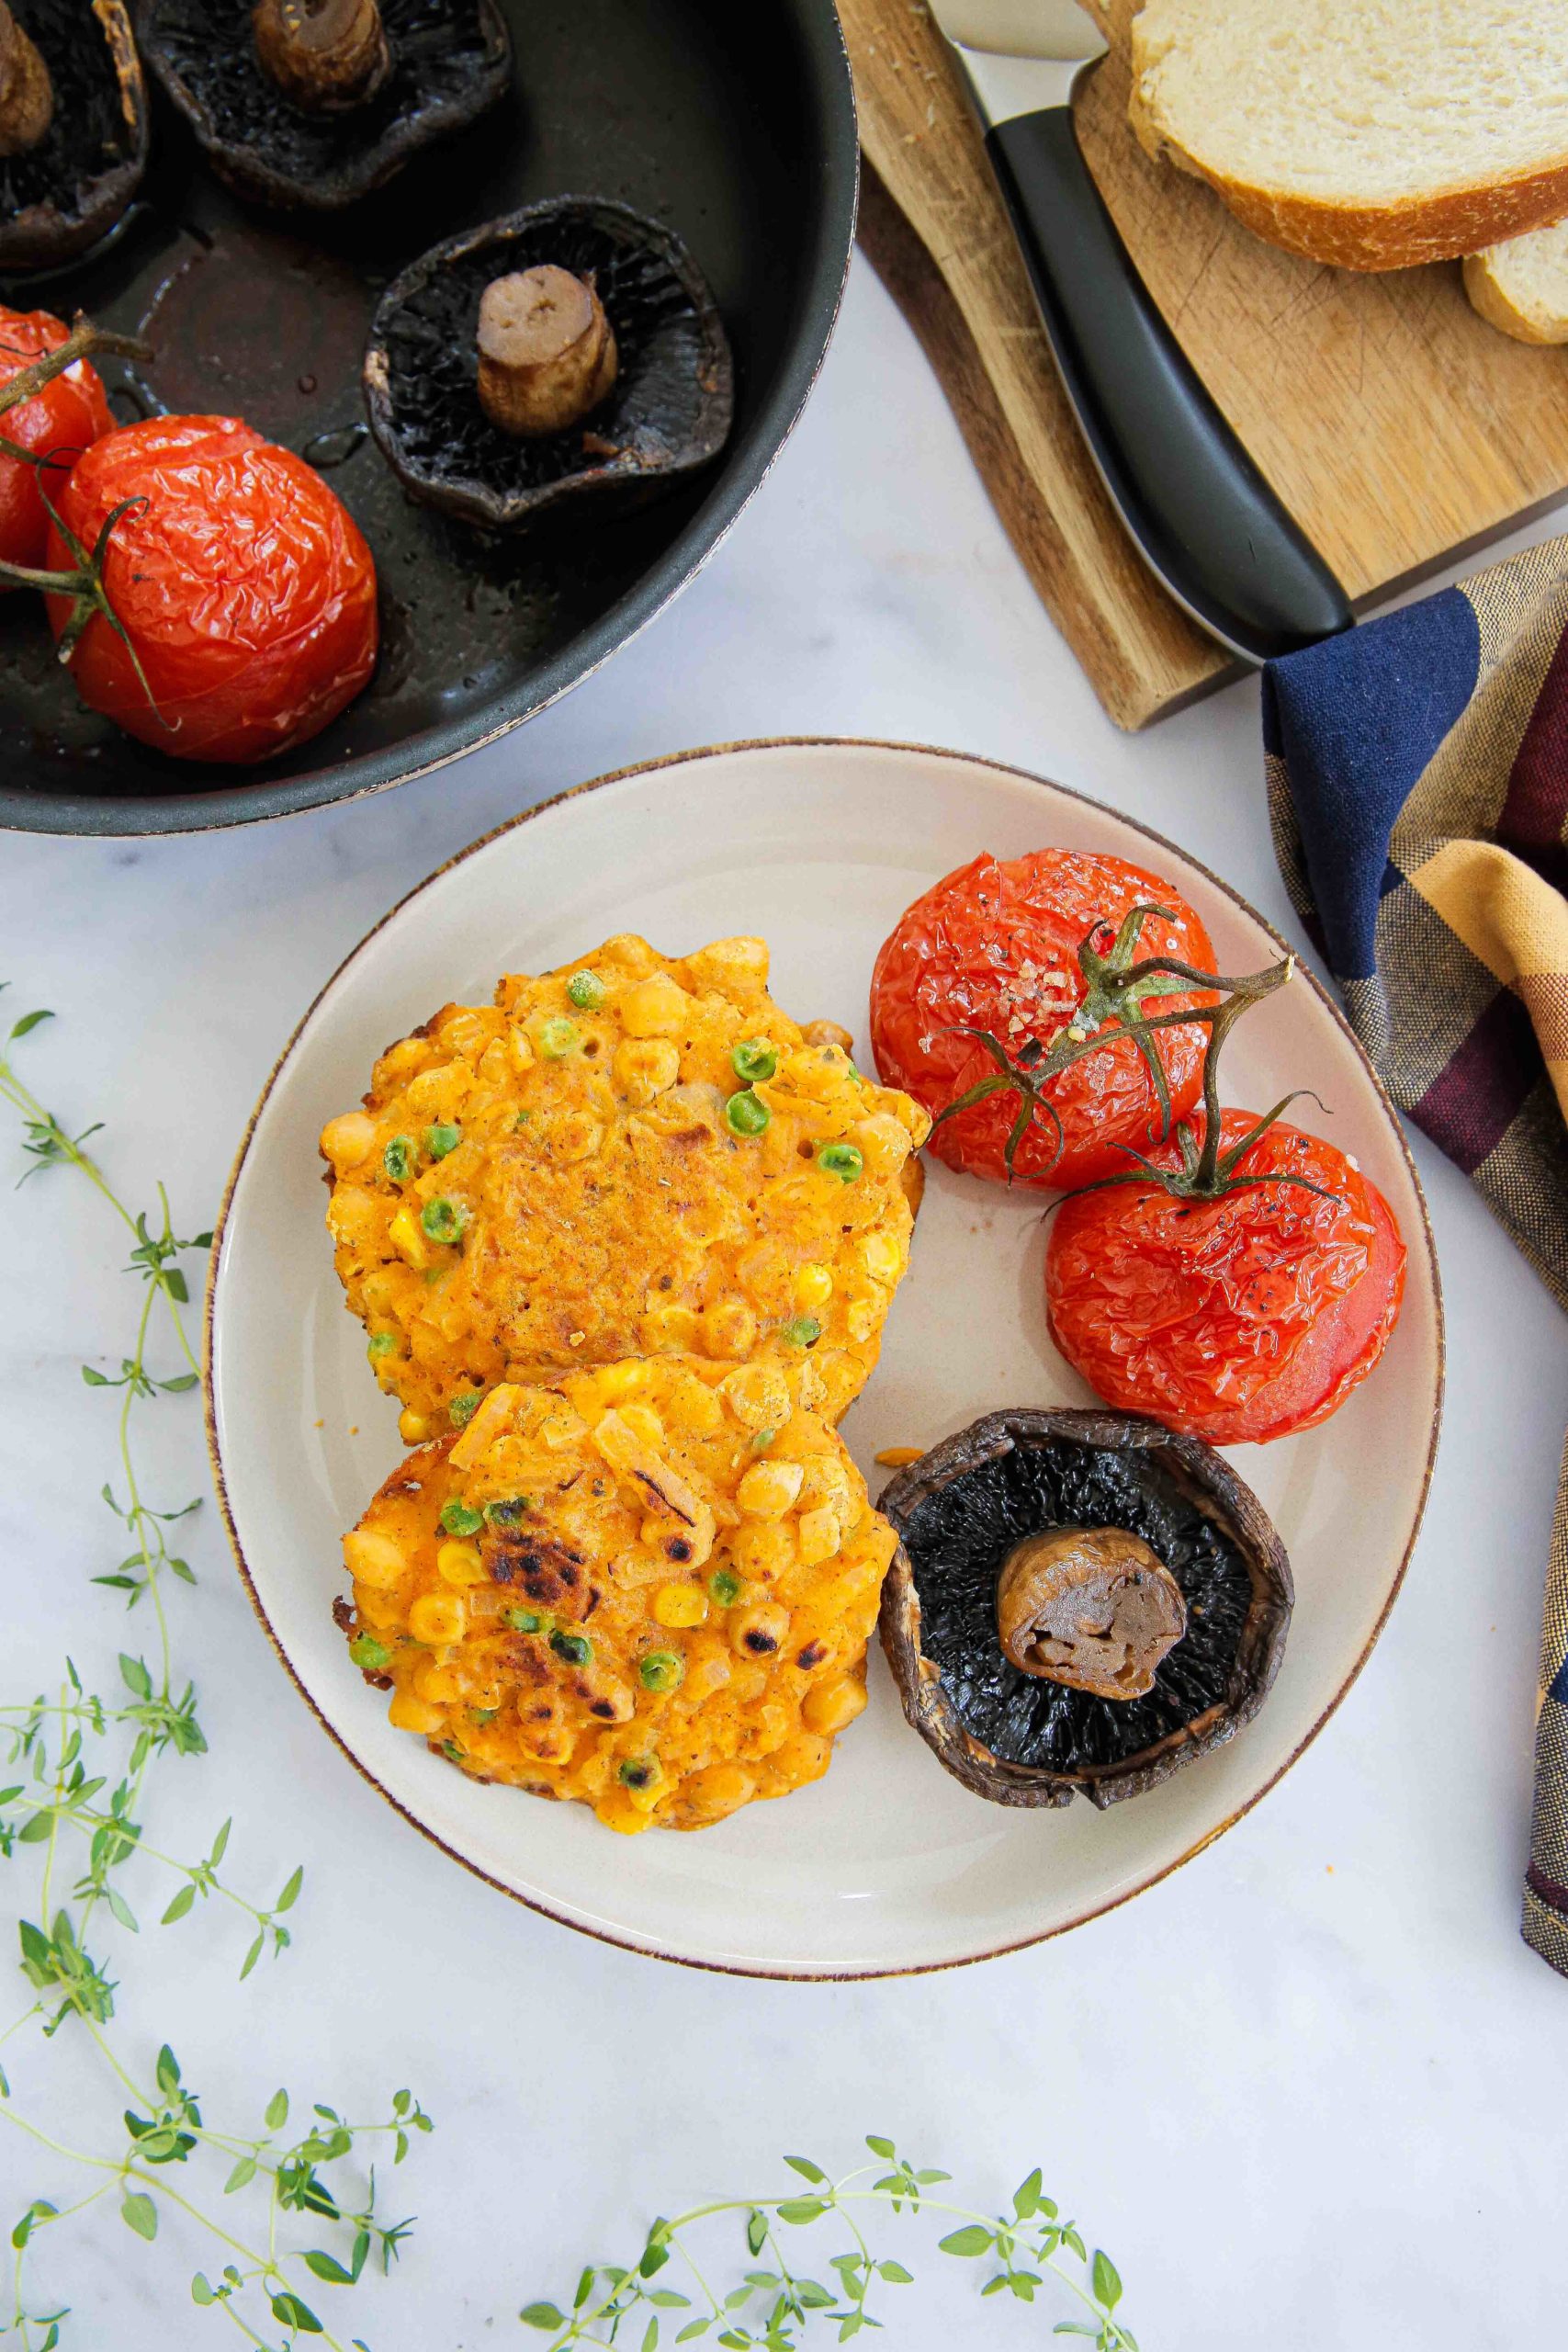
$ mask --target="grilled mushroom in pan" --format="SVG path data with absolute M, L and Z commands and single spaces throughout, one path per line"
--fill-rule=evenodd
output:
M 140 29 L 142 50 L 171 99 L 191 126 L 217 173 L 241 193 L 273 206 L 333 209 L 353 203 L 385 183 L 423 146 L 466 126 L 497 101 L 511 80 L 511 40 L 496 0 L 148 0 Z
M 1081 1792 L 1100 1807 L 1153 1788 L 1187 1762 L 1226 1742 L 1258 1713 L 1280 1667 L 1294 1593 L 1287 1556 L 1259 1501 L 1210 1446 L 1143 1418 L 1100 1411 L 1013 1409 L 988 1416 L 931 1451 L 893 1480 L 878 1506 L 899 1531 L 902 1545 L 884 1589 L 880 1631 L 908 1719 L 952 1773 L 976 1793 L 1007 1804 L 1061 1806 Z
M 581 514 L 636 503 L 715 458 L 729 435 L 734 406 L 730 348 L 708 286 L 679 239 L 660 224 L 617 204 L 568 196 L 536 205 L 434 246 L 388 288 L 373 319 L 364 373 L 371 427 L 387 458 L 413 497 L 478 526 L 514 532 L 561 508 Z
M 107 234 L 125 211 L 142 176 L 149 147 L 145 88 L 124 0 L 17 0 L 14 7 L 0 0 L 0 270 L 38 270 L 73 261 Z

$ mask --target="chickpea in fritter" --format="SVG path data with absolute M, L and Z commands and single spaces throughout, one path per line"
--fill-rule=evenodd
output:
M 865 1705 L 865 1650 L 896 1540 L 834 1431 L 818 1416 L 791 1407 L 780 1368 L 667 1357 L 615 1363 L 535 1387 L 504 1383 L 491 1392 L 464 1431 L 413 1452 L 384 1485 L 344 1547 L 354 1595 L 337 1612 L 367 1679 L 391 1691 L 389 1717 L 475 1777 L 587 1804 L 614 1830 L 705 1827 L 753 1800 L 785 1794 L 826 1771 L 835 1737 Z
M 846 1034 L 824 1023 L 803 1031 L 769 997 L 765 943 L 735 937 L 672 960 L 627 934 L 544 977 L 503 978 L 492 1008 L 449 1006 L 381 1056 L 362 1108 L 333 1119 L 321 1136 L 332 1184 L 328 1221 L 349 1306 L 365 1323 L 378 1381 L 403 1405 L 402 1435 L 413 1444 L 461 1422 L 493 1383 L 547 1381 L 564 1370 L 642 1355 L 687 1354 L 721 1365 L 757 1362 L 786 1373 L 790 1402 L 837 1420 L 874 1370 L 892 1295 L 908 1264 L 917 1160 L 930 1119 L 909 1097 L 866 1081 L 851 1062 Z

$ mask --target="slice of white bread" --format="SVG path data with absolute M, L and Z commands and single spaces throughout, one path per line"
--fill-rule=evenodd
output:
M 1568 214 L 1568 0 L 1147 0 L 1132 26 L 1133 124 L 1145 147 L 1208 182 L 1251 230 L 1321 263 L 1376 271 L 1472 254 Z
M 1464 285 L 1473 307 L 1490 323 L 1520 341 L 1539 345 L 1568 344 L 1568 220 L 1550 227 L 1493 245 L 1463 261 Z

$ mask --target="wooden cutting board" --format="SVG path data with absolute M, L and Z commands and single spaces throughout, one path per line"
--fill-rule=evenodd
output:
M 1318 266 L 1257 241 L 1201 184 L 1145 156 L 1128 126 L 1124 37 L 1136 0 L 1105 0 L 1115 46 L 1080 94 L 1077 128 L 1089 164 L 1147 286 L 1243 442 L 1362 608 L 1568 494 L 1568 352 L 1519 345 L 1481 322 L 1464 299 L 1458 263 L 1369 277 Z M 1141 564 L 1100 486 L 1057 381 L 1018 253 L 950 53 L 921 0 L 839 0 L 859 97 L 865 177 L 860 242 L 909 319 L 943 384 L 972 453 L 1025 567 L 1112 719 L 1138 729 L 1235 672 L 1226 655 L 1186 619 Z

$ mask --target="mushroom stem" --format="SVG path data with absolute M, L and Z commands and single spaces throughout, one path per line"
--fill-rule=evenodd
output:
M 1066 1527 L 1036 1533 L 1015 1546 L 1004 1563 L 998 1586 L 998 1632 L 1003 1653 L 1020 1671 L 1117 1702 L 1143 1697 L 1152 1690 L 1158 1665 L 1186 1631 L 1186 1605 L 1179 1585 L 1144 1540 L 1122 1529 Z
M 322 113 L 348 111 L 368 103 L 381 89 L 392 67 L 378 0 L 260 0 L 252 18 L 257 58 L 265 73 L 290 101 L 305 111 Z
M 615 335 L 594 286 L 560 267 L 546 265 L 493 280 L 480 300 L 477 335 L 479 399 L 487 417 L 502 431 L 523 438 L 559 433 L 577 424 L 605 399 L 615 382 L 618 358 Z
M 46 136 L 54 117 L 54 95 L 48 68 L 37 47 L 16 20 L 9 7 L 0 0 L 0 156 L 8 157 L 25 153 L 37 147 Z

